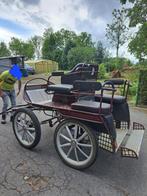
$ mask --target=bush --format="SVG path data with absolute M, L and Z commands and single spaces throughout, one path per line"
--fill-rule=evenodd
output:
M 112 57 L 108 59 L 104 62 L 105 64 L 105 65 L 107 72 L 110 72 L 117 69 L 121 70 L 122 69 L 124 65 L 132 66 L 132 64 L 129 59 L 118 57 L 120 58 Z
M 138 87 L 138 82 L 134 82 L 130 84 L 132 85 L 129 89 L 129 90 L 128 94 L 132 96 L 136 96 Z
M 106 65 L 102 63 L 102 64 L 99 65 L 99 71 L 98 78 L 101 79 L 105 79 L 106 70 L 105 66 Z

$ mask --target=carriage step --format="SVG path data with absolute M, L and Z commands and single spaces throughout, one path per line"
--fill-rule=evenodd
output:
M 125 139 L 124 139 L 122 144 L 121 145 L 121 155 L 124 157 L 138 158 L 139 156 L 139 154 L 141 146 L 142 140 L 143 140 L 144 130 L 132 130 L 129 134 L 128 132 Z

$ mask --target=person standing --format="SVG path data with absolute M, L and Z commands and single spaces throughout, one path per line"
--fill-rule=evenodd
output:
M 11 105 L 12 107 L 16 106 L 16 96 L 20 95 L 19 94 L 21 89 L 21 80 L 22 74 L 18 65 L 15 64 L 14 66 L 13 64 L 10 70 L 7 70 L 1 73 L 0 78 L 0 97 L 1 97 L 3 101 L 2 116 L 1 123 L 4 124 L 6 123 L 6 112 L 8 108 L 9 100 L 10 98 Z M 16 95 L 15 91 L 14 86 L 17 80 L 18 82 L 18 91 L 17 95 Z M 12 116 L 11 115 L 10 120 L 12 120 Z

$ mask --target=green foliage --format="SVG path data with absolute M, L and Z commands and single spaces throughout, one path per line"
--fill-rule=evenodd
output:
M 138 87 L 138 82 L 132 82 L 131 84 L 131 88 L 130 86 L 128 94 L 131 96 L 136 96 Z
M 21 55 L 23 51 L 22 45 L 22 41 L 19 39 L 14 37 L 10 39 L 12 40 L 9 42 L 9 48 L 11 51 L 13 55 Z
M 143 24 L 139 29 L 135 37 L 133 38 L 132 39 L 130 43 L 129 44 L 129 51 L 136 56 L 137 60 L 138 58 L 141 63 L 146 59 L 147 59 L 147 22 Z
M 74 38 L 77 48 L 78 47 L 93 47 L 94 46 L 94 42 L 93 44 L 91 34 L 89 34 L 86 32 L 80 32 L 82 33 Z
M 129 0 L 129 2 L 133 3 L 133 7 L 132 5 L 131 8 L 128 9 L 128 17 L 130 18 L 130 22 L 129 26 L 131 27 L 135 27 L 138 24 L 144 24 L 146 21 L 147 5 L 147 1 L 145 0 Z M 123 1 L 125 0 L 121 0 L 122 3 L 126 3 L 127 1 L 128 0 Z
M 30 41 L 31 41 L 35 50 L 35 54 L 38 60 L 41 56 L 41 50 L 43 38 L 40 36 L 35 35 L 35 36 L 32 37 Z
M 127 0 L 132 3 L 133 3 L 133 7 L 132 5 L 131 8 L 128 9 L 128 16 L 130 20 L 129 26 L 132 27 L 134 27 L 139 26 L 138 31 L 134 37 L 132 37 L 132 39 L 129 45 L 129 49 L 131 53 L 135 55 L 138 60 L 142 63 L 146 60 L 147 60 L 147 0 Z M 126 0 L 121 0 L 122 3 L 126 3 L 128 1 Z
M 80 62 L 88 63 L 92 63 L 95 55 L 96 49 L 91 47 L 75 47 L 71 49 L 68 53 L 67 60 L 68 58 L 68 63 L 69 67 L 67 68 L 71 68 L 75 65 Z
M 106 70 L 105 66 L 106 65 L 102 63 L 102 64 L 99 65 L 99 71 L 98 78 L 101 79 L 105 79 Z
M 43 58 L 48 59 L 54 60 L 58 62 L 59 64 L 59 68 L 62 69 L 66 69 L 70 67 L 68 64 L 70 62 L 71 64 L 71 60 L 67 60 L 70 59 L 75 58 L 74 61 L 75 62 L 79 63 L 80 61 L 77 62 L 78 59 L 82 59 L 82 61 L 86 59 L 86 61 L 87 61 L 86 57 L 82 57 L 85 55 L 83 55 L 85 52 L 88 57 L 90 56 L 90 58 L 88 62 L 91 61 L 91 50 L 89 50 L 90 52 L 90 54 L 89 54 L 84 51 L 89 51 L 84 49 L 83 53 L 82 55 L 81 50 L 79 55 L 77 53 L 74 58 L 71 54 L 72 52 L 70 53 L 70 57 L 68 57 L 68 53 L 74 48 L 77 47 L 77 50 L 82 47 L 83 48 L 95 48 L 93 47 L 94 43 L 92 41 L 91 35 L 86 33 L 87 32 L 83 32 L 79 35 L 75 35 L 77 34 L 75 32 L 63 29 L 54 33 L 49 29 L 50 30 L 46 30 L 46 32 L 44 35 L 44 40 L 42 50 L 42 54 Z M 95 52 L 93 55 L 93 60 L 94 58 Z M 80 57 L 77 58 L 77 56 L 80 56 Z M 73 64 L 73 59 L 72 62 Z
M 120 58 L 109 58 L 105 61 L 104 62 L 107 72 L 110 72 L 117 69 L 121 70 L 122 69 L 124 65 L 131 66 L 132 66 L 132 64 L 129 59 L 118 57 Z
M 50 35 L 44 38 L 44 41 L 42 49 L 42 57 L 45 59 L 55 60 L 55 55 L 57 47 L 57 45 L 54 33 L 51 33 Z
M 116 57 L 118 57 L 118 54 L 120 46 L 121 46 L 126 42 L 127 38 L 127 33 L 128 29 L 126 25 L 126 11 L 125 9 L 119 10 L 114 9 L 113 13 L 112 11 L 113 19 L 113 20 L 111 24 L 107 24 L 106 33 L 107 31 L 106 36 L 112 46 L 116 48 Z
M 11 55 L 10 54 L 10 53 L 9 49 L 8 49 L 6 44 L 4 42 L 0 42 L 0 57 L 3 57 Z
M 95 61 L 99 64 L 101 64 L 104 60 L 104 59 L 106 56 L 106 50 L 103 46 L 102 42 L 100 41 L 98 41 L 96 47 L 96 52 Z
M 13 55 L 23 55 L 27 58 L 25 59 L 29 59 L 33 58 L 34 54 L 34 47 L 31 41 L 29 41 L 25 42 L 17 38 L 13 37 L 9 43 L 9 48 L 11 51 Z

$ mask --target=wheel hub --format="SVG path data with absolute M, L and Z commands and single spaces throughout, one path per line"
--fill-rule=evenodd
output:
M 74 148 L 76 148 L 77 144 L 76 140 L 72 140 L 71 142 L 71 146 Z

